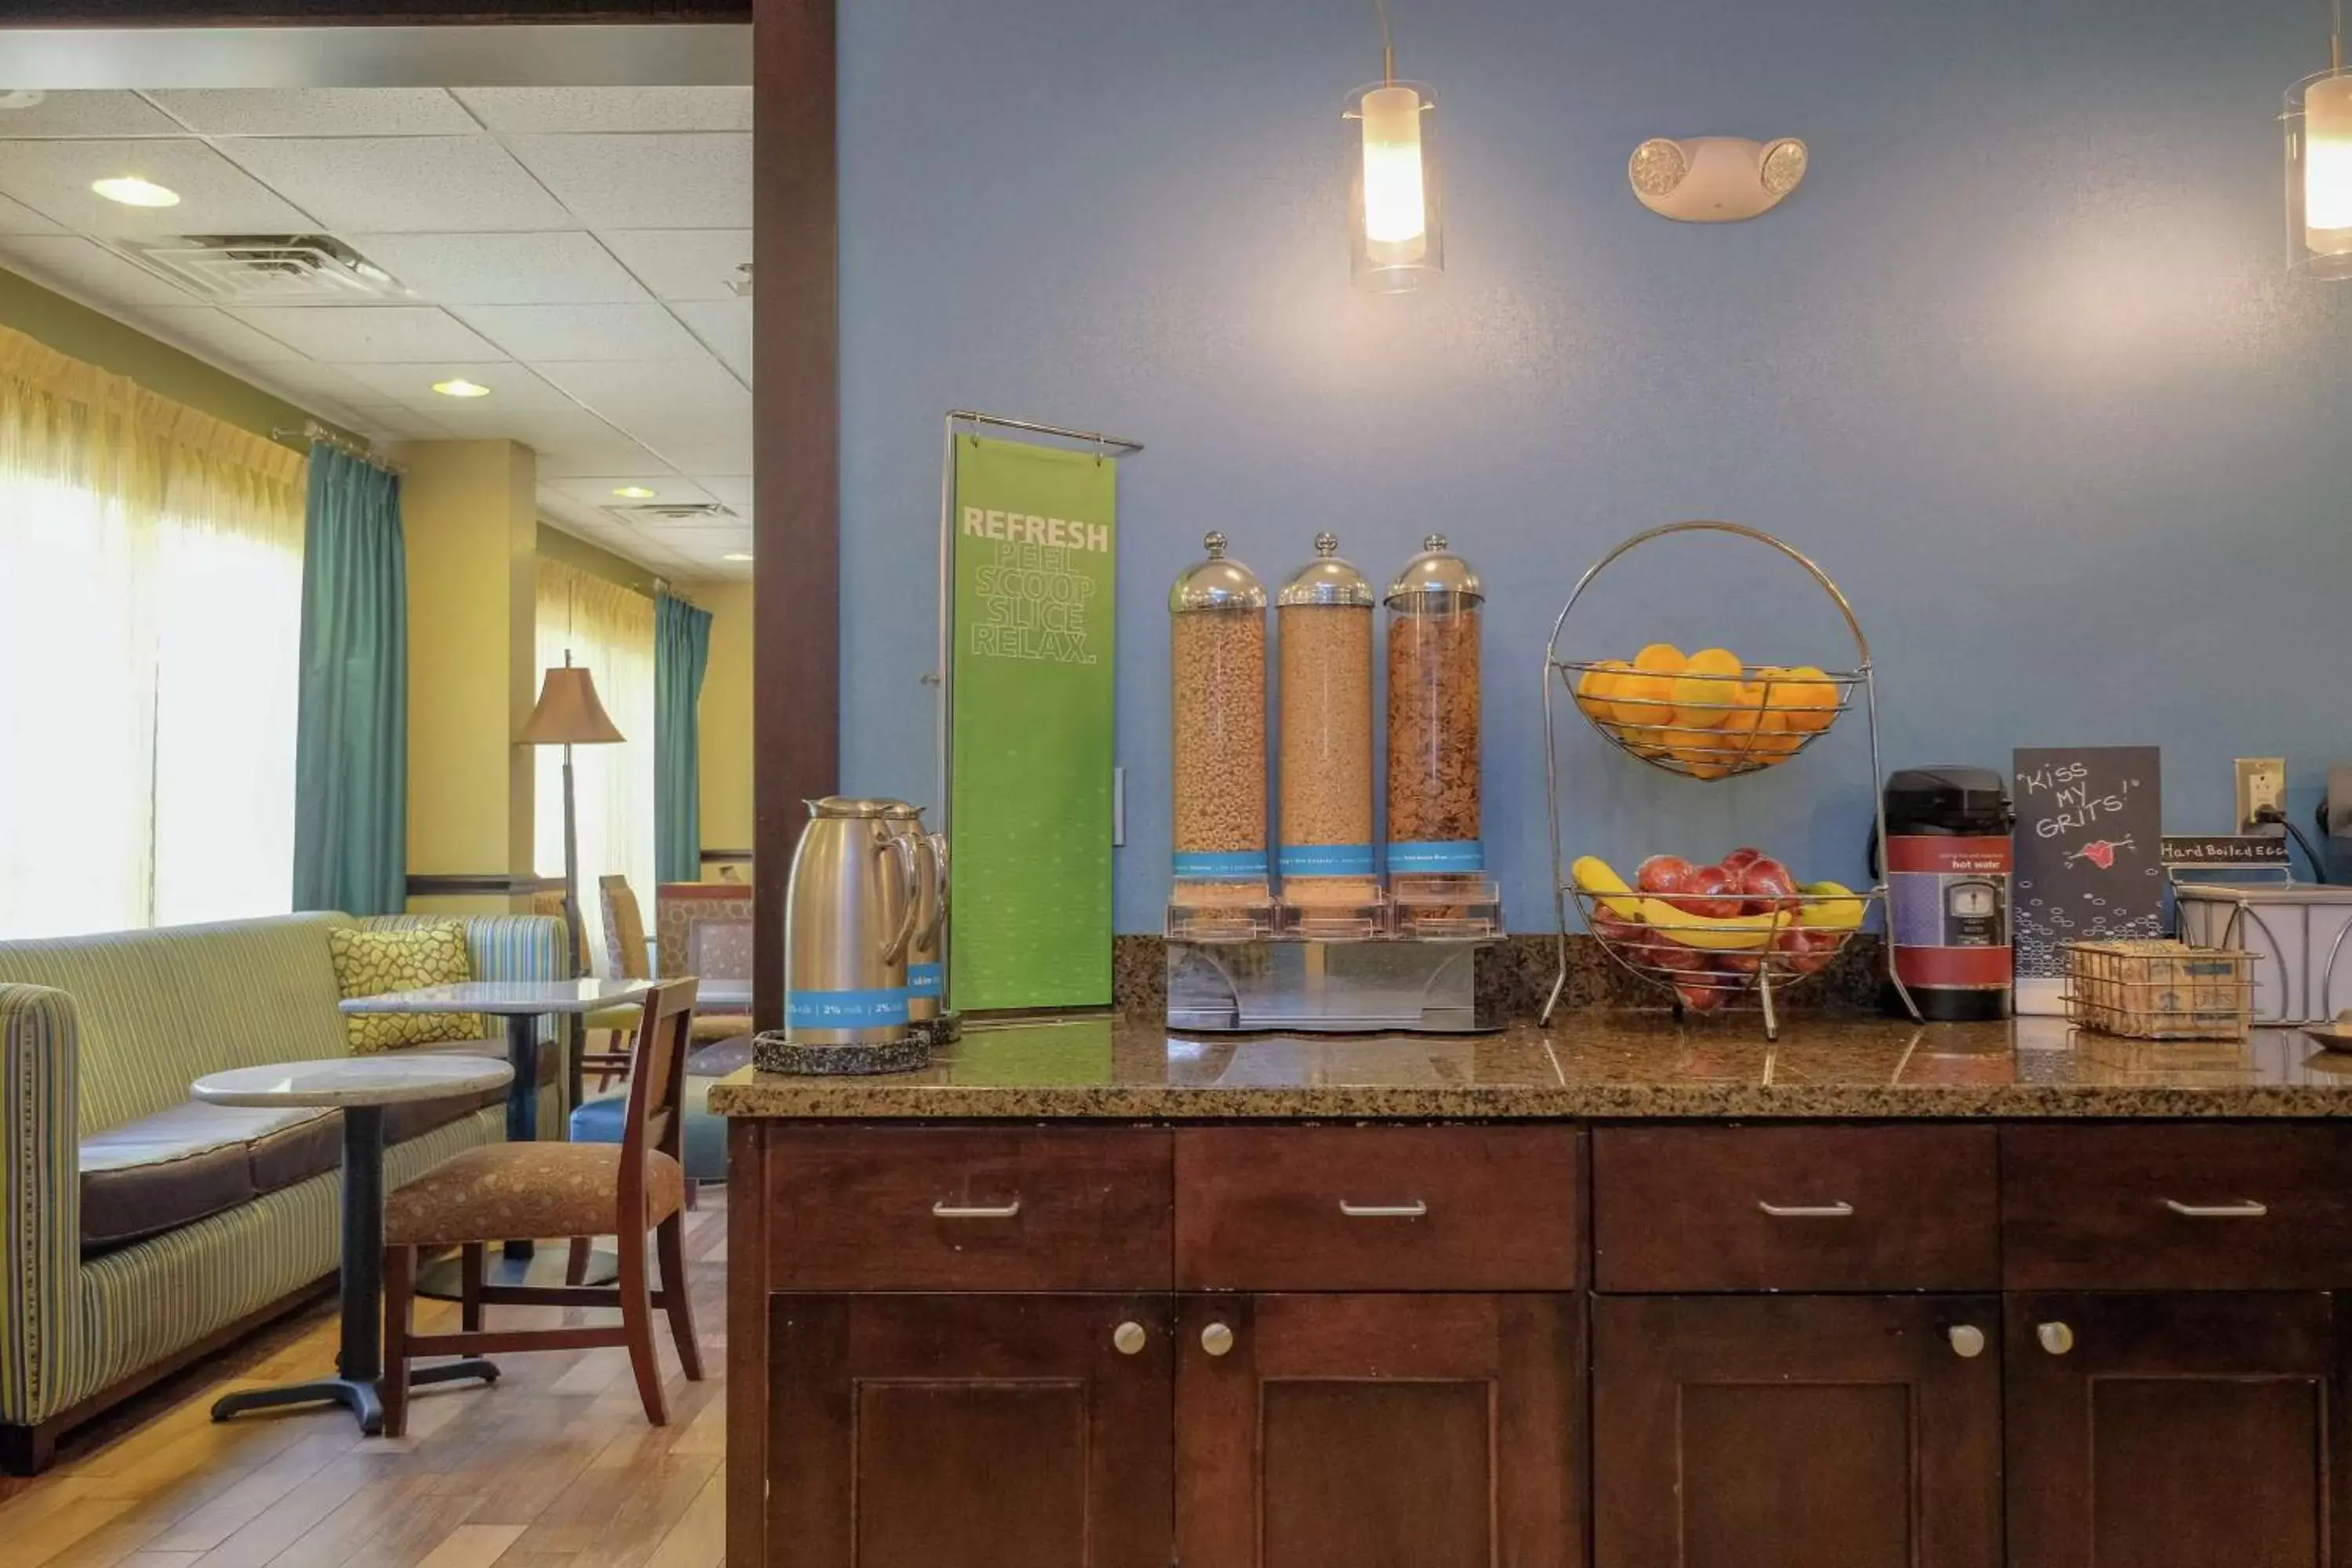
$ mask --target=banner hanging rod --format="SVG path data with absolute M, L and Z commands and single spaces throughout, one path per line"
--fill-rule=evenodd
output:
M 1086 444 L 1105 450 L 1116 449 L 1123 454 L 1138 453 L 1145 449 L 1143 443 L 1095 431 L 1076 429 L 977 411 L 958 409 L 950 411 L 947 416 L 951 425 L 959 422 L 1047 435 Z

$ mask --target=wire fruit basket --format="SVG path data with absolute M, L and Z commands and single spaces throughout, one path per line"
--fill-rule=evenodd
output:
M 1571 700 L 1594 731 L 1622 753 L 1667 772 L 1708 782 L 1761 771 L 1800 754 L 1856 708 L 1864 717 L 1878 842 L 1885 842 L 1884 786 L 1874 673 L 1867 640 L 1846 596 L 1816 563 L 1784 542 L 1758 529 L 1726 521 L 1689 520 L 1647 530 L 1621 542 L 1584 573 L 1554 622 L 1543 669 L 1548 808 L 1559 935 L 1556 979 L 1540 1017 L 1548 1023 L 1570 976 L 1568 905 L 1573 900 L 1586 929 L 1615 963 L 1672 996 L 1675 1016 L 1715 1013 L 1752 992 L 1760 1005 L 1767 1039 L 1778 1038 L 1775 992 L 1828 968 L 1888 893 L 1883 881 L 1860 891 L 1829 884 L 1741 899 L 1738 912 L 1699 912 L 1672 901 L 1693 895 L 1632 889 L 1588 858 L 1564 864 L 1557 703 Z M 1851 669 L 1753 666 L 1675 672 L 1671 679 L 1633 662 L 1564 658 L 1562 634 L 1580 601 L 1610 565 L 1645 543 L 1676 534 L 1721 534 L 1769 548 L 1803 570 L 1833 605 L 1854 645 Z M 1892 964 L 1892 929 L 1886 934 L 1893 987 L 1915 1021 L 1921 1016 Z

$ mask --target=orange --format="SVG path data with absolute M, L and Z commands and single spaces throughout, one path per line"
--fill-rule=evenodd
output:
M 1753 749 L 1755 755 L 1775 761 L 1793 754 L 1802 743 L 1802 734 L 1790 732 L 1788 723 L 1790 715 L 1776 708 L 1762 713 L 1754 737 Z
M 1635 673 L 1617 677 L 1612 707 L 1614 717 L 1622 725 L 1646 728 L 1666 725 L 1673 721 L 1674 678 L 1663 674 Z
M 1725 649 L 1710 648 L 1689 657 L 1683 674 L 1675 679 L 1673 692 L 1676 709 L 1675 725 L 1686 730 L 1712 729 L 1725 722 L 1727 704 L 1737 701 L 1741 667 L 1736 656 Z
M 1786 670 L 1787 682 L 1776 685 L 1773 694 L 1774 708 L 1783 710 L 1788 728 L 1794 732 L 1817 733 L 1828 729 L 1837 717 L 1840 697 L 1838 689 L 1817 667 L 1802 666 Z
M 1591 719 L 1604 723 L 1613 717 L 1612 700 L 1620 682 L 1620 672 L 1630 672 L 1631 667 L 1622 660 L 1606 660 L 1581 673 L 1577 682 L 1576 692 L 1579 707 Z
M 1633 668 L 1638 670 L 1672 676 L 1683 673 L 1687 662 L 1680 649 L 1674 645 L 1665 643 L 1654 643 L 1644 647 L 1633 660 Z

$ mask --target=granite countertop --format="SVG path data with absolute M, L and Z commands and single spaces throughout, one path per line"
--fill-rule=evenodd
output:
M 1667 1015 L 1591 1009 L 1481 1037 L 1181 1036 L 1151 1021 L 1118 1016 L 970 1028 L 927 1069 L 872 1078 L 806 1079 L 744 1068 L 712 1084 L 709 1110 L 727 1116 L 791 1119 L 1743 1118 L 2331 1116 L 2352 1112 L 2352 1056 L 2327 1051 L 2295 1029 L 2260 1030 L 2242 1041 L 2136 1041 L 2070 1030 L 2061 1019 L 1921 1026 L 1871 1018 L 1790 1017 L 1772 1045 L 1751 1016 L 1677 1026 Z

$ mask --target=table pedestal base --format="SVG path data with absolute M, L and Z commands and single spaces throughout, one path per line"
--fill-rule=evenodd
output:
M 376 1384 L 333 1376 L 305 1383 L 232 1392 L 216 1400 L 210 1414 L 214 1422 L 225 1421 L 246 1412 L 302 1404 L 331 1403 L 341 1405 L 353 1414 L 364 1436 L 380 1435 L 384 1416 Z M 493 1384 L 500 1374 L 495 1364 L 480 1358 L 466 1358 L 454 1362 L 413 1369 L 409 1375 L 410 1387 L 475 1378 Z

